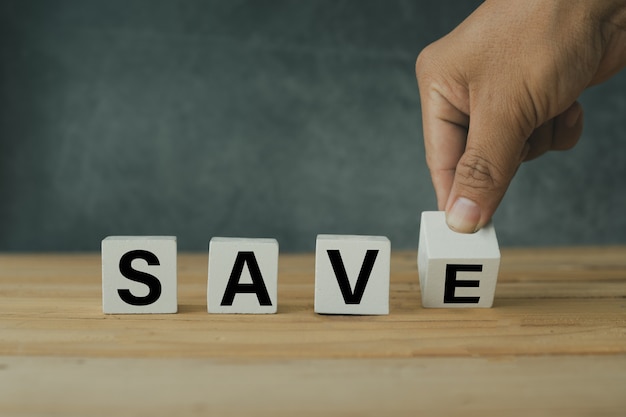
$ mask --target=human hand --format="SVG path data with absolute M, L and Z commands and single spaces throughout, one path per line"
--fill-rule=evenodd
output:
M 626 65 L 626 0 L 529 0 L 523 1 L 487 0 L 451 33 L 425 48 L 416 61 L 416 72 L 421 100 L 426 156 L 437 198 L 439 209 L 447 211 L 447 223 L 452 230 L 468 233 L 475 232 L 488 222 L 497 208 L 520 164 L 551 150 L 565 150 L 574 146 L 582 133 L 582 108 L 576 100 L 585 88 L 608 79 Z

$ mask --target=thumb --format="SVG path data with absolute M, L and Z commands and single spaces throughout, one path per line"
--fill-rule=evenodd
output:
M 487 111 L 478 108 L 470 115 L 470 122 L 465 150 L 456 167 L 453 183 L 446 205 L 446 218 L 449 227 L 457 232 L 474 233 L 488 223 L 503 197 L 512 179 L 528 151 L 526 140 L 532 132 L 532 127 L 524 128 L 512 117 L 508 121 L 504 111 Z

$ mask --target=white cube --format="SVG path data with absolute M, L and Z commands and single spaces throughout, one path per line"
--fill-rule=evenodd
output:
M 446 225 L 445 212 L 422 212 L 418 253 L 418 268 L 423 307 L 449 307 L 458 308 L 479 307 L 488 308 L 492 306 L 494 297 L 500 260 L 500 253 L 494 227 L 491 222 L 476 233 L 468 234 L 454 232 Z
M 378 236 L 330 235 L 318 235 L 316 242 L 315 273 L 315 289 L 314 312 L 322 314 L 381 315 L 389 314 L 390 255 L 391 247 L 389 238 Z
M 111 314 L 177 313 L 177 242 L 175 236 L 111 236 L 104 239 L 101 244 L 102 256 L 102 283 L 103 313 Z
M 277 312 L 278 263 L 279 249 L 277 239 L 258 239 L 213 237 L 209 244 L 208 282 L 207 287 L 207 309 L 209 313 L 271 314 Z

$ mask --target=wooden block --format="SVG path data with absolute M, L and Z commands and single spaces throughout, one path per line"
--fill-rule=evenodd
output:
M 492 222 L 474 234 L 463 234 L 452 231 L 447 225 L 445 219 L 445 212 L 423 212 L 421 218 L 418 258 L 419 279 L 422 297 L 422 306 L 427 307 L 492 307 L 500 260 L 500 254 L 495 231 Z
M 213 237 L 209 244 L 208 287 L 207 285 L 207 309 L 209 313 L 271 314 L 277 312 L 278 261 L 279 247 L 277 240 L 273 239 L 261 239 L 227 238 Z
M 315 294 L 314 309 L 316 313 L 325 314 L 380 315 L 385 315 L 389 312 L 390 253 L 391 249 L 389 238 L 376 236 L 332 235 L 318 235 L 316 243 L 315 278 Z
M 102 254 L 102 281 L 103 313 L 111 314 L 177 313 L 177 242 L 175 236 L 111 236 L 104 239 L 101 246 Z

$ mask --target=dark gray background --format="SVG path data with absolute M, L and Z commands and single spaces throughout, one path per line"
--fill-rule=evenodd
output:
M 436 209 L 435 199 L 424 159 L 419 98 L 414 75 L 414 60 L 421 49 L 460 23 L 481 2 L 464 0 L 412 1 L 173 1 L 125 0 L 0 1 L 0 251 L 98 250 L 102 237 L 114 234 L 176 234 L 182 250 L 204 250 L 211 236 L 277 237 L 283 251 L 311 251 L 318 233 L 376 234 L 390 237 L 394 249 L 417 247 L 420 211 Z M 626 73 L 588 92 L 581 98 L 586 111 L 586 126 L 581 144 L 572 152 L 551 154 L 522 167 L 494 220 L 502 246 L 626 243 Z

